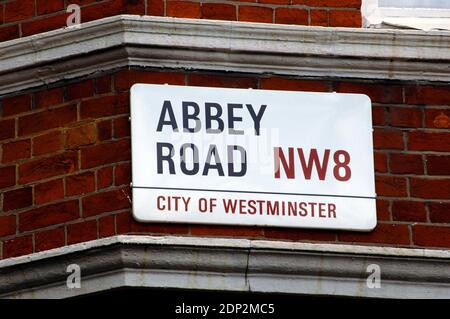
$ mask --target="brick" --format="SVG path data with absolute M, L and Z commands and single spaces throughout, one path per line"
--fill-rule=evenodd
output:
M 377 199 L 376 201 L 377 219 L 377 220 L 382 221 L 390 221 L 391 219 L 390 206 L 390 202 L 386 200 Z
M 19 26 L 19 24 L 15 24 L 17 25 L 12 25 L 4 26 L 0 27 L 0 42 L 6 41 L 18 38 L 20 37 Z M 1 6 L 0 8 L 1 10 Z
M 6 241 L 3 242 L 3 258 L 10 258 L 30 254 L 34 251 L 33 250 L 32 236 L 21 236 L 23 237 L 19 237 Z
M 377 126 L 381 126 L 385 125 L 385 108 L 383 107 L 376 106 L 372 106 L 372 119 L 373 125 Z
M 103 217 L 98 220 L 99 230 L 99 238 L 109 237 L 110 236 L 114 236 L 115 234 L 115 216 L 107 216 Z
M 147 15 L 154 16 L 164 16 L 164 5 L 165 1 L 163 0 L 147 0 L 148 5 L 147 6 Z
M 134 233 L 160 234 L 189 234 L 189 226 L 182 224 L 152 223 L 151 224 L 145 223 L 140 223 L 135 220 L 130 212 L 126 211 L 121 213 L 116 216 L 116 220 L 117 234 Z
M 307 25 L 309 24 L 308 19 L 308 11 L 304 9 L 284 8 L 277 8 L 275 12 L 275 23 L 284 24 L 303 25 Z
M 408 154 L 394 153 L 390 155 L 390 167 L 391 173 L 400 174 L 424 174 L 424 166 L 421 155 L 413 154 Z
M 337 82 L 336 85 L 336 91 L 342 93 L 355 93 L 366 94 L 371 98 L 372 102 L 385 103 L 402 103 L 403 98 L 402 93 L 402 87 L 397 85 L 385 84 L 372 84 L 364 83 L 342 82 Z
M 203 3 L 201 7 L 201 13 L 203 19 L 226 20 L 234 21 L 237 19 L 236 14 L 236 8 L 234 5 L 217 3 Z
M 99 169 L 97 172 L 97 189 L 99 190 L 112 186 L 113 182 L 113 167 L 106 167 Z
M 10 215 L 6 216 L 0 216 L 0 237 L 3 237 L 13 235 L 16 233 L 16 216 L 14 215 Z
M 442 179 L 437 179 L 411 178 L 410 181 L 410 188 L 411 196 L 420 198 L 435 199 L 450 199 L 450 178 Z
M 401 130 L 385 128 L 374 128 L 373 133 L 373 141 L 375 149 L 397 149 L 401 150 L 405 148 L 404 147 L 403 134 Z
M 97 145 L 91 146 L 81 150 L 81 165 L 83 169 L 90 168 L 113 163 L 129 160 L 131 156 L 130 142 L 127 138 L 127 140 L 120 140 L 109 143 L 105 143 Z
M 450 105 L 450 86 L 412 86 L 408 87 L 405 87 L 405 99 L 407 104 L 415 104 L 438 105 Z
M 83 7 L 81 16 L 82 22 L 86 22 L 95 20 L 103 18 L 127 13 L 127 1 L 123 0 L 111 0 L 107 2 L 94 3 L 95 5 Z
M 19 118 L 18 127 L 19 125 L 19 135 L 22 136 L 40 132 L 64 126 L 77 120 L 77 110 L 76 105 L 70 105 L 62 107 L 56 109 L 48 110 L 43 111 L 24 116 Z
M 19 228 L 20 232 L 29 231 L 41 228 L 64 223 L 74 220 L 79 218 L 79 207 L 78 200 L 71 200 L 60 203 L 48 205 L 37 208 L 24 212 L 19 215 Z
M 95 3 L 95 5 L 85 6 L 83 0 L 82 17 L 82 22 L 86 22 L 103 18 L 117 15 L 122 14 L 128 14 L 145 15 L 145 5 L 144 1 L 140 0 L 111 0 L 106 2 L 94 1 L 89 3 Z M 72 0 L 71 3 L 75 3 Z
M 33 155 L 36 156 L 53 153 L 62 149 L 62 134 L 59 130 L 57 131 L 50 132 L 39 136 L 33 138 Z
M 64 246 L 65 244 L 65 231 L 63 226 L 59 228 L 53 229 L 36 233 L 35 238 L 35 248 L 36 252 L 44 251 Z
M 95 176 L 94 172 L 87 172 L 80 174 L 66 177 L 66 196 L 83 195 L 95 191 Z
M 292 4 L 306 5 L 316 7 L 325 7 L 346 8 L 351 8 L 360 9 L 361 7 L 361 0 L 292 0 Z
M 313 26 L 323 26 L 325 27 L 329 25 L 328 20 L 328 11 L 324 10 L 310 10 L 310 24 Z
M 67 96 L 68 100 L 71 100 L 84 98 L 93 96 L 94 93 L 93 80 L 86 80 L 81 82 L 70 85 L 67 88 Z
M 239 237 L 263 237 L 263 229 L 258 227 L 243 227 L 225 226 L 209 225 L 205 226 L 201 225 L 194 225 L 190 227 L 192 235 L 197 236 L 216 236 Z
M 16 141 L 12 142 L 3 144 L 2 149 L 3 147 L 2 162 L 6 163 L 23 159 L 29 158 L 31 155 L 31 142 L 30 138 L 25 140 Z
M 256 78 L 247 77 L 227 76 L 216 75 L 202 74 L 189 74 L 189 85 L 194 86 L 216 87 L 237 88 L 257 88 L 258 83 Z
M 97 239 L 97 220 L 92 220 L 80 223 L 69 225 L 67 227 L 67 241 L 68 245 L 92 240 Z
M 410 245 L 409 232 L 408 225 L 398 224 L 386 224 L 378 223 L 378 224 L 373 231 L 365 233 L 359 232 L 350 232 L 344 231 L 338 234 L 339 241 L 348 242 L 359 242 L 376 244 L 405 245 Z
M 327 92 L 330 90 L 328 82 L 324 81 L 305 80 L 291 79 L 279 77 L 273 77 L 261 79 L 261 89 L 276 90 L 304 91 L 323 92 Z
M 35 185 L 35 194 L 34 192 L 35 200 L 35 204 L 38 205 L 58 200 L 64 198 L 64 187 L 62 178 L 54 180 Z
M 336 233 L 332 231 L 320 230 L 296 229 L 290 229 L 268 228 L 264 228 L 264 237 L 272 239 L 291 240 L 298 241 L 302 241 L 306 240 L 309 241 L 327 241 L 334 242 L 336 239 Z
M 91 4 L 93 4 L 100 1 L 98 0 L 71 0 L 70 3 L 75 4 L 77 4 L 81 6 L 85 6 Z
M 27 22 L 22 23 L 22 36 L 27 36 L 45 32 L 58 29 L 63 28 L 67 26 L 67 20 L 69 13 L 63 12 L 57 15 L 47 16 Z
M 3 206 L 3 211 L 8 211 L 16 209 L 21 209 L 32 205 L 32 187 L 27 187 L 9 191 L 4 193 Z
M 200 3 L 195 2 L 181 1 L 172 1 L 168 0 L 166 3 L 166 16 L 170 17 L 189 18 L 193 18 L 197 19 L 201 18 L 201 8 Z
M 15 137 L 15 120 L 13 119 L 10 119 L 6 120 L 1 120 L 0 123 L 0 141 L 3 140 Z
M 266 7 L 248 6 L 242 5 L 244 6 L 239 6 L 239 21 L 255 22 L 272 23 L 273 21 L 273 9 Z
M 267 4 L 280 4 L 280 5 L 284 4 L 286 5 L 290 4 L 290 0 L 258 0 L 258 3 Z M 245 2 L 247 2 L 246 0 Z M 251 2 L 250 0 L 249 2 Z
M 2 101 L 3 115 L 5 117 L 29 111 L 31 108 L 31 95 L 27 94 L 24 95 L 16 96 L 9 98 L 7 98 Z
M 427 155 L 426 159 L 427 167 L 427 171 L 428 175 L 450 175 L 450 156 Z
M 115 167 L 115 185 L 129 185 L 131 182 L 131 167 L 130 163 L 125 163 Z
M 387 155 L 386 153 L 376 152 L 374 154 L 374 162 L 375 170 L 376 172 L 385 173 L 388 171 L 387 160 Z
M 446 248 L 450 247 L 450 227 L 431 226 L 421 225 L 413 225 L 413 240 L 414 244 L 418 246 L 431 247 L 442 247 Z
M 422 126 L 422 113 L 420 109 L 416 108 L 402 108 L 390 107 L 390 122 L 392 126 L 403 127 L 413 127 L 418 128 Z
M 80 115 L 82 119 L 91 118 L 97 118 L 109 116 L 118 114 L 129 113 L 129 94 L 127 93 L 111 96 L 105 96 L 99 97 L 85 101 L 81 103 L 80 111 Z
M 35 93 L 34 97 L 35 105 L 36 109 L 41 109 L 46 108 L 50 106 L 54 106 L 63 103 L 64 95 L 64 88 L 60 87 L 59 88 L 55 88 L 49 89 Z
M 110 191 L 98 193 L 93 195 L 83 198 L 82 202 L 83 210 L 83 216 L 86 217 L 97 215 L 101 213 L 108 212 L 129 208 L 130 204 L 127 196 L 129 192 L 125 189 L 118 189 Z
M 9 166 L 5 167 L 0 167 L 0 189 L 9 187 L 15 185 L 16 181 L 16 173 L 15 166 Z
M 450 128 L 450 109 L 425 109 L 425 126 L 429 128 L 433 128 L 446 129 Z
M 450 152 L 450 132 L 435 132 L 417 131 L 409 132 L 408 145 L 408 150 L 429 151 L 437 151 Z
M 450 223 L 450 203 L 434 202 L 433 203 L 429 203 L 428 206 L 430 214 L 430 218 L 431 222 L 436 223 Z
M 95 143 L 97 134 L 96 127 L 95 123 L 90 123 L 72 128 L 66 130 L 65 135 L 65 149 L 77 149 L 80 147 L 90 145 Z
M 66 153 L 60 154 L 46 158 L 35 160 L 34 161 L 22 164 L 19 167 L 19 182 L 22 184 L 27 183 L 46 178 L 55 176 L 62 175 L 74 172 L 77 168 L 77 152 L 67 152 Z
M 123 12 L 127 14 L 140 15 L 145 15 L 145 1 L 139 0 L 115 0 L 121 2 L 125 5 L 125 12 Z
M 97 123 L 97 139 L 100 141 L 104 141 L 112 139 L 112 121 L 110 120 L 105 120 Z
M 93 4 L 100 1 L 98 0 L 70 0 L 70 3 L 73 4 L 77 4 L 81 6 L 85 6 L 91 4 Z
M 383 176 L 376 176 L 375 181 L 376 179 L 376 190 L 377 196 L 403 197 L 407 196 L 406 182 L 406 178 L 401 177 Z
M 411 201 L 394 201 L 392 205 L 392 216 L 395 221 L 404 221 L 425 222 L 427 219 L 427 215 L 425 207 L 425 203 L 421 202 Z
M 38 15 L 42 15 L 55 12 L 62 10 L 64 10 L 64 0 L 51 0 L 53 1 L 45 0 L 37 0 L 37 13 Z
M 116 90 L 121 91 L 129 90 L 133 84 L 137 83 L 160 84 L 184 85 L 184 74 L 175 72 L 153 72 L 138 70 L 123 70 L 118 72 L 115 76 L 115 86 Z
M 114 119 L 113 124 L 114 122 L 114 137 L 117 138 L 127 137 L 130 136 L 131 132 L 129 117 L 125 116 L 126 117 L 122 117 Z
M 106 75 L 95 79 L 95 82 L 96 94 L 103 94 L 111 92 L 112 86 L 112 76 L 110 75 Z
M 35 13 L 35 0 L 21 0 L 19 1 L 14 1 L 5 3 L 4 8 L 4 22 L 6 23 L 24 20 L 28 19 L 33 17 Z
M 362 25 L 362 21 L 361 12 L 359 11 L 342 10 L 336 11 L 338 10 L 333 10 L 329 12 L 329 25 L 332 27 L 347 27 L 360 28 Z

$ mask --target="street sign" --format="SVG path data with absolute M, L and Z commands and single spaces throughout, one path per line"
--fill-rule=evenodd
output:
M 371 110 L 371 101 L 366 95 L 355 94 L 322 93 L 159 85 L 135 84 L 131 90 L 132 176 L 133 215 L 140 222 L 153 222 L 250 225 L 366 231 L 372 230 L 376 224 L 376 215 Z

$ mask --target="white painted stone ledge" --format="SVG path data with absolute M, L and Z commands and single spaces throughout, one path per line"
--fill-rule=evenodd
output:
M 123 15 L 85 23 L 78 29 L 61 29 L 0 43 L 0 95 L 38 86 L 127 66 L 216 71 L 226 71 L 262 74 L 292 75 L 310 77 L 328 77 L 391 80 L 436 81 L 441 82 L 450 81 L 450 33 L 437 31 L 387 30 L 315 27 L 272 24 Z
M 393 247 L 337 244 L 296 242 L 268 240 L 221 238 L 204 237 L 182 236 L 156 236 L 134 235 L 119 235 L 71 245 L 31 254 L 23 256 L 0 260 L 0 268 L 27 263 L 30 262 L 69 254 L 117 244 L 142 245 L 181 246 L 204 247 L 236 248 L 245 249 L 268 249 L 283 250 L 289 252 L 297 251 L 302 252 L 332 253 L 343 254 L 383 256 L 410 257 L 448 259 L 450 262 L 450 249 L 399 248 Z
M 159 237 L 145 236 L 118 236 L 60 248 L 28 256 L 8 259 L 0 263 L 0 298 L 57 298 L 72 297 L 124 287 L 168 288 L 186 290 L 193 289 L 244 292 L 303 294 L 385 298 L 450 298 L 450 263 L 449 252 L 445 250 L 431 250 L 373 247 L 346 245 L 299 243 L 259 240 L 166 236 Z M 67 275 L 67 265 L 78 264 L 81 270 L 81 289 L 68 289 L 66 285 Z M 367 287 L 368 265 L 377 264 L 381 270 L 381 289 Z

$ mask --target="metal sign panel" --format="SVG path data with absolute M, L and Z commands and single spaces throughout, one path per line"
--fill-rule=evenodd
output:
M 376 226 L 376 215 L 372 134 L 371 103 L 367 95 L 216 88 L 137 84 L 131 90 L 132 164 L 133 217 L 142 222 L 164 222 L 293 227 L 368 231 Z

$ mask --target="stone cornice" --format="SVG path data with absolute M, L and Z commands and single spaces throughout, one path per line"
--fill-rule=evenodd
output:
M 64 247 L 40 253 L 0 261 L 0 298 L 56 298 L 76 296 L 122 287 L 136 287 L 194 289 L 271 293 L 282 293 L 392 298 L 450 298 L 450 251 L 444 250 L 396 248 L 352 245 L 298 243 L 260 240 L 167 236 L 159 237 L 123 235 Z M 69 264 L 78 264 L 81 269 L 81 289 L 68 289 L 66 285 L 67 274 L 66 269 Z M 367 268 L 371 264 L 379 265 L 381 272 L 381 288 L 369 288 L 366 283 L 368 275 Z
M 243 72 L 248 73 L 347 78 L 391 80 L 433 81 L 450 82 L 450 32 L 429 32 L 405 30 L 386 30 L 310 27 L 285 25 L 155 17 L 122 15 L 85 23 L 78 28 L 67 28 L 0 43 L 0 95 L 38 86 L 125 66 L 137 66 L 165 68 Z

